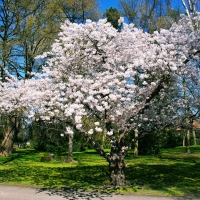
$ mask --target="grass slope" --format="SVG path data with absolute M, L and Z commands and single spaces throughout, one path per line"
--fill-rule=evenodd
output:
M 108 170 L 108 163 L 102 158 L 92 151 L 80 153 L 81 152 L 74 153 L 74 159 L 78 162 L 68 163 L 57 160 L 56 159 L 50 162 L 40 162 L 40 155 L 42 154 L 32 150 L 18 150 L 10 157 L 0 157 L 0 183 L 3 184 L 29 186 L 45 188 L 57 188 L 66 187 L 75 189 L 94 190 L 112 192 L 157 195 L 200 196 L 200 146 L 191 147 L 192 154 L 185 154 L 185 148 L 179 147 L 172 149 L 163 149 L 159 156 L 140 156 L 134 159 L 131 153 L 129 155 L 126 159 L 127 167 L 125 171 L 127 180 L 133 185 L 122 188 L 115 188 L 109 187 Z

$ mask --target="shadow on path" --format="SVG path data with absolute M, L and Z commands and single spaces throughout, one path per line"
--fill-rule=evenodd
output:
M 114 193 L 114 194 L 106 192 L 97 192 L 99 191 L 87 192 L 86 190 L 82 189 L 83 190 L 69 188 L 67 187 L 62 187 L 64 188 L 56 189 L 43 188 L 37 190 L 38 193 L 43 192 L 50 196 L 55 196 L 53 195 L 59 196 L 65 199 L 66 200 L 200 200 L 200 198 L 198 197 L 185 197 L 187 196 L 182 197 L 168 196 L 170 197 L 158 196 L 151 196 L 135 195 L 128 195 L 118 194 Z
M 96 191 L 88 192 L 86 190 L 82 189 L 76 189 L 67 187 L 63 187 L 59 189 L 52 189 L 46 188 L 38 189 L 37 191 L 38 193 L 43 192 L 44 192 L 50 196 L 52 196 L 54 195 L 63 197 L 64 199 L 71 200 L 82 200 L 99 199 L 103 200 L 105 198 L 112 198 L 112 194 L 107 192 L 100 192 Z M 116 193 L 115 195 L 117 195 Z

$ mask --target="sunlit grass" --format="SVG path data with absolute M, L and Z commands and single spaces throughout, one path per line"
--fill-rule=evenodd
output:
M 108 164 L 105 159 L 101 157 L 91 150 L 86 152 L 80 152 L 74 153 L 74 158 L 76 162 L 70 163 L 65 162 L 55 159 L 50 162 L 40 162 L 40 157 L 43 153 L 32 150 L 18 150 L 10 157 L 0 157 L 0 184 L 20 185 L 38 187 L 53 188 L 57 187 L 60 188 L 66 186 L 72 188 L 76 188 L 88 190 L 95 190 L 102 191 L 106 188 L 107 192 L 132 193 L 139 194 L 162 195 L 191 196 L 200 196 L 200 146 L 193 146 L 191 149 L 191 154 L 185 154 L 185 148 L 179 147 L 172 149 L 165 149 L 157 156 L 140 156 L 137 158 L 133 158 L 131 151 L 126 159 L 127 167 L 125 171 L 126 178 L 131 185 L 123 188 L 113 188 L 109 187 L 109 183 Z

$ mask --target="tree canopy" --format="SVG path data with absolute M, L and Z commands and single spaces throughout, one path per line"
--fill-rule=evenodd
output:
M 58 39 L 53 43 L 51 51 L 37 57 L 38 60 L 46 58 L 46 64 L 43 68 L 42 73 L 32 73 L 33 78 L 18 82 L 15 77 L 9 75 L 10 79 L 6 82 L 0 84 L 0 113 L 21 114 L 28 119 L 45 121 L 49 123 L 56 122 L 62 122 L 66 128 L 66 134 L 71 134 L 75 131 L 79 131 L 89 140 L 100 155 L 105 157 L 109 163 L 111 184 L 124 186 L 125 182 L 124 167 L 125 169 L 124 159 L 129 144 L 128 135 L 139 127 L 144 127 L 144 131 L 152 127 L 152 124 L 158 124 L 158 127 L 178 126 L 181 110 L 190 99 L 183 98 L 184 89 L 181 85 L 183 77 L 187 76 L 188 80 L 195 80 L 198 87 L 199 67 L 199 55 L 200 51 L 199 36 L 199 25 L 200 17 L 198 13 L 192 20 L 196 28 L 191 25 L 191 18 L 182 15 L 180 21 L 172 26 L 170 30 L 163 30 L 149 34 L 140 29 L 135 28 L 133 24 L 123 24 L 123 28 L 120 33 L 109 23 L 104 19 L 95 22 L 88 20 L 83 24 L 72 23 L 68 20 L 62 24 Z M 110 139 L 111 152 L 107 153 L 92 139 L 91 134 L 100 132 L 105 131 Z M 199 106 L 198 98 L 192 98 L 193 107 L 196 111 Z M 198 96 L 198 90 L 191 88 L 193 96 Z M 174 96 L 176 88 L 179 88 L 180 96 Z M 86 127 L 84 124 L 84 120 L 91 120 Z

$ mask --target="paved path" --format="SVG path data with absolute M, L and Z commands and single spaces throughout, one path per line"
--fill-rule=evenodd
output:
M 200 198 L 184 197 L 163 197 L 147 196 L 125 195 L 111 195 L 106 193 L 102 194 L 96 193 L 87 193 L 83 191 L 73 191 L 69 189 L 57 190 L 52 190 L 38 189 L 27 187 L 10 186 L 0 185 L 0 200 L 200 200 Z

